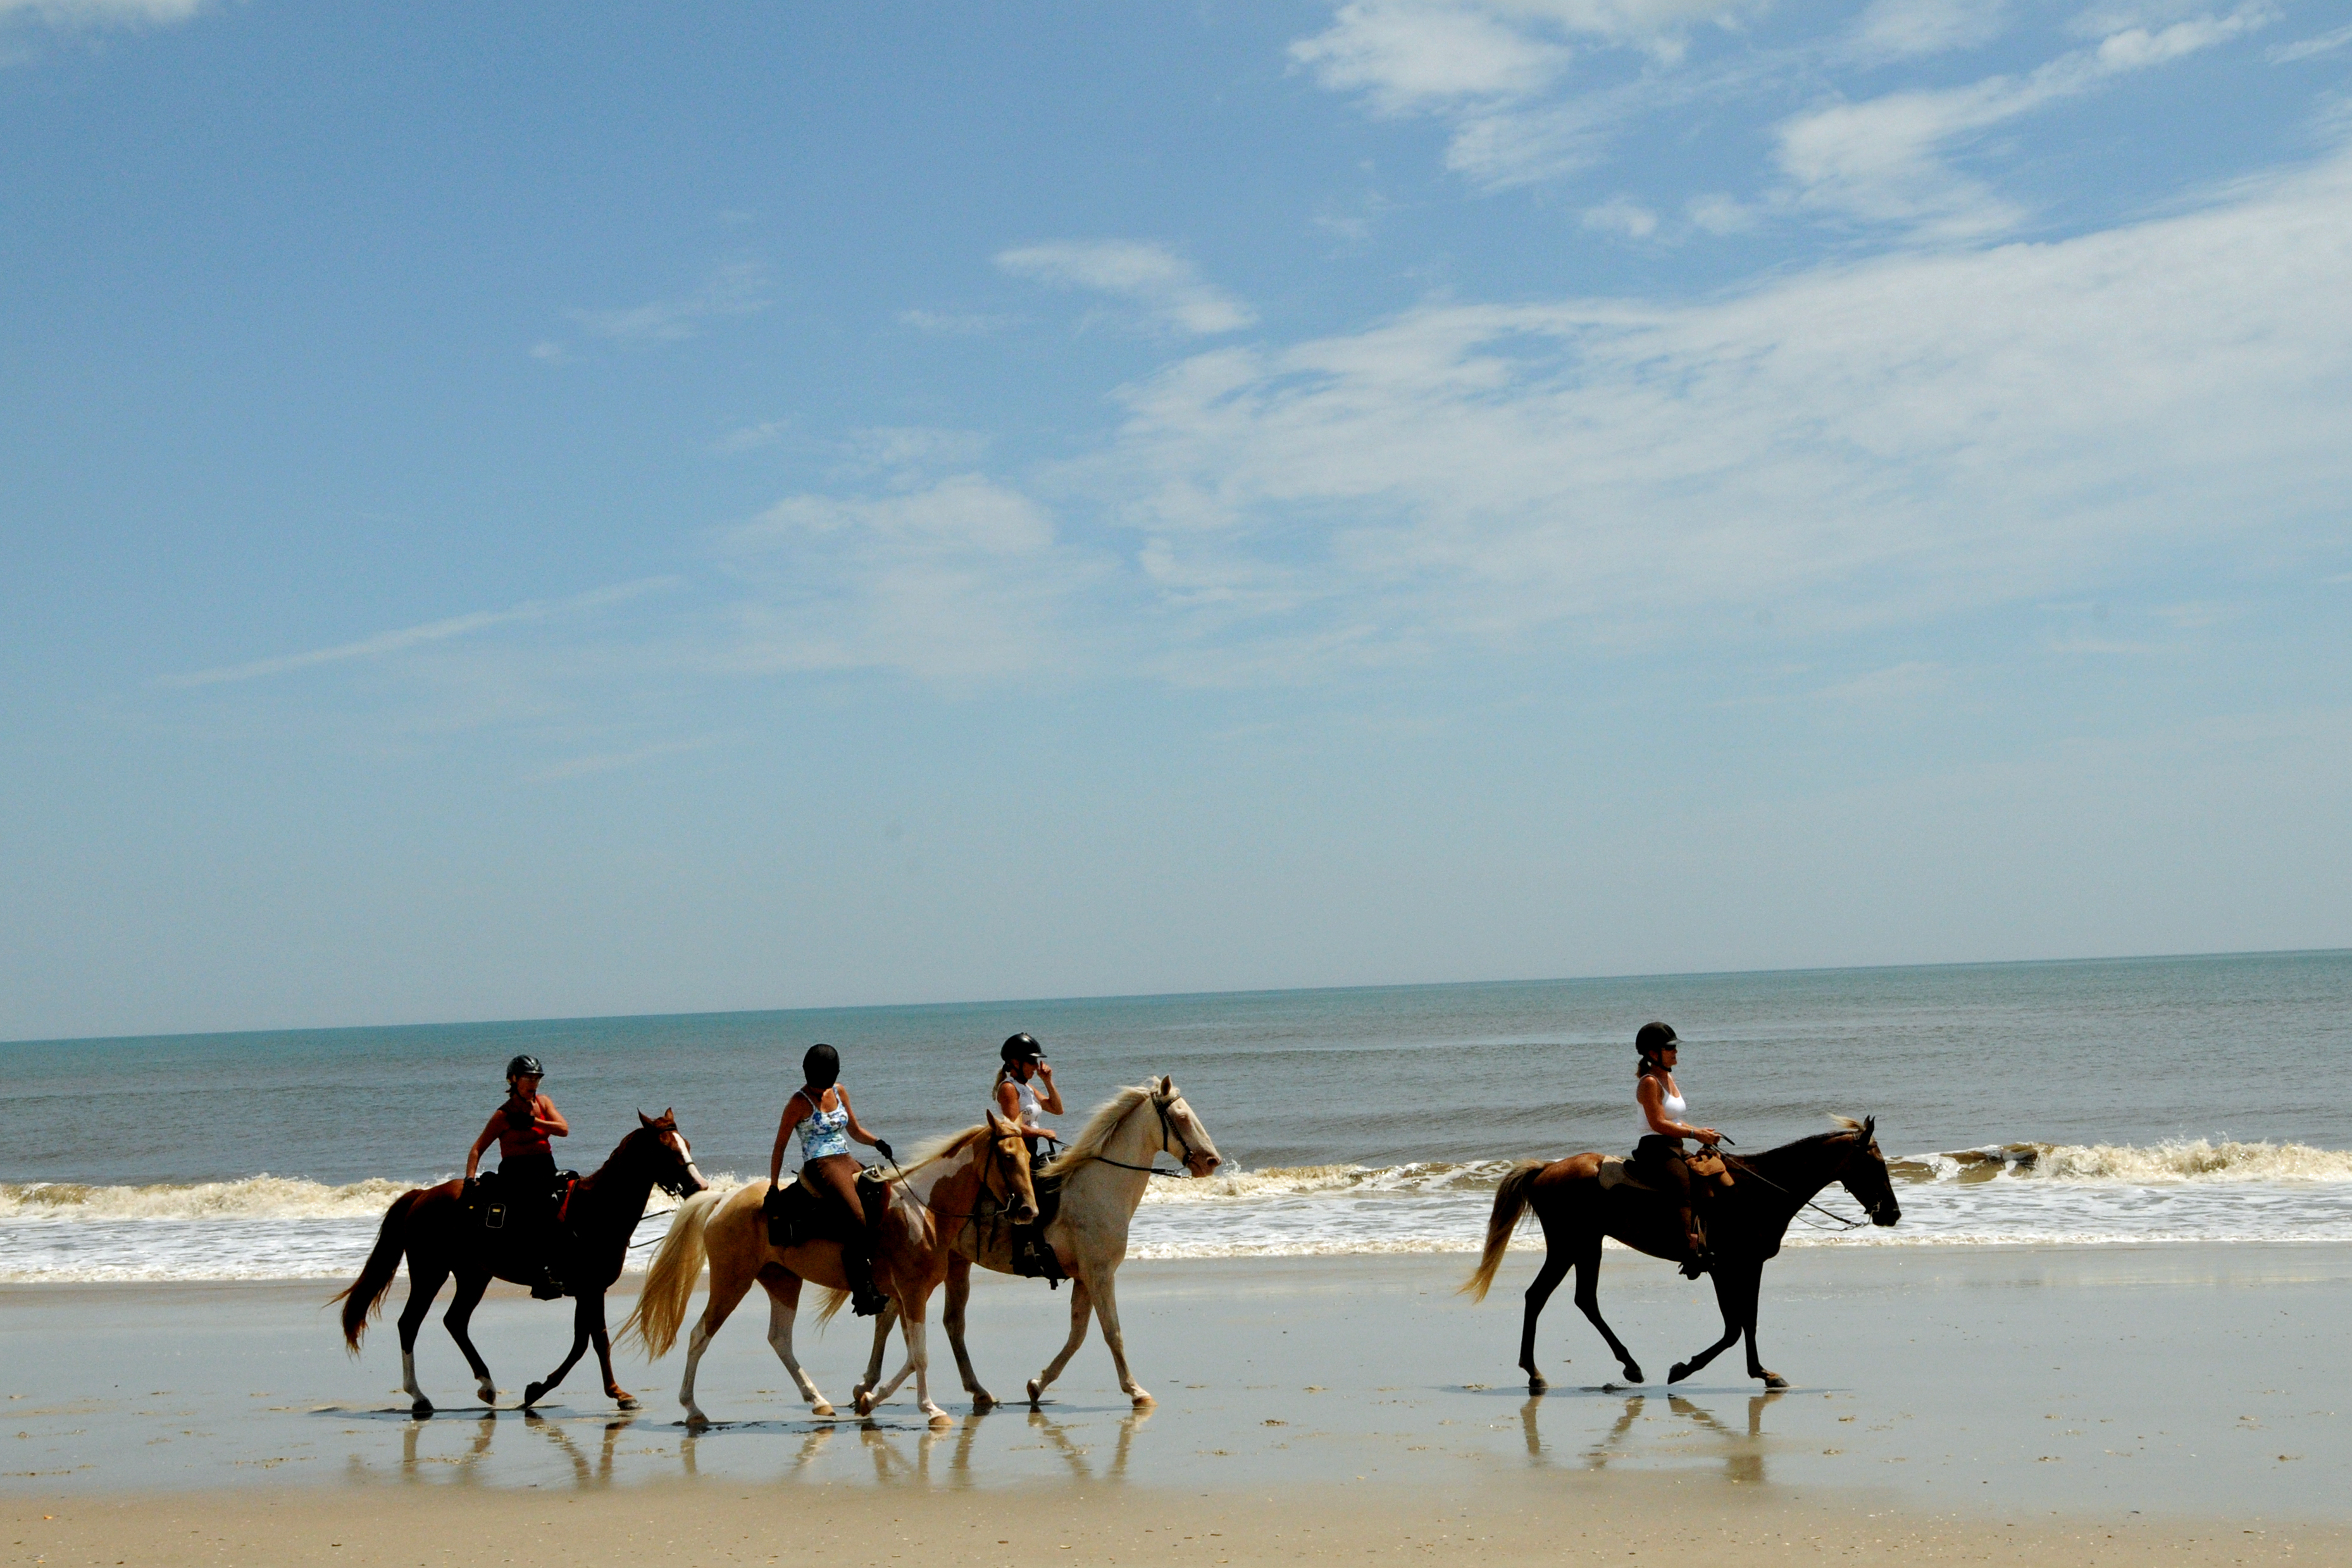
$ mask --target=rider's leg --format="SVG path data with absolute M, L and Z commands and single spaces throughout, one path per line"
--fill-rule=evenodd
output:
M 834 1155 L 809 1162 L 803 1168 L 803 1175 L 814 1179 L 811 1184 L 836 1198 L 851 1218 L 854 1238 L 843 1241 L 843 1268 L 851 1289 L 855 1314 L 870 1317 L 880 1310 L 885 1301 L 874 1284 L 871 1257 L 872 1242 L 857 1183 L 858 1163 L 848 1155 Z

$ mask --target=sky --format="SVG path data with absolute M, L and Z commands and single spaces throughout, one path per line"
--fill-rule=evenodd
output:
M 1390 0 L 1105 6 L 299 6 L 275 0 L 0 0 L 0 1038 L 2352 945 L 2352 8 L 2316 1 Z

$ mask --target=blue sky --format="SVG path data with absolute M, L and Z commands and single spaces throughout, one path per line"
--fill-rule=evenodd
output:
M 1128 7 L 305 8 L 255 0 L 0 0 L 0 1037 L 2352 944 L 2352 10 L 2325 4 L 1413 0 Z

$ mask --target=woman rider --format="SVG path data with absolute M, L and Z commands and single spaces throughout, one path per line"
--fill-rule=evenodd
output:
M 1033 1164 L 1042 1162 L 1037 1146 L 1041 1140 L 1059 1141 L 1055 1130 L 1040 1124 L 1042 1116 L 1065 1114 L 1065 1107 L 1039 1042 L 1025 1031 L 1008 1037 L 1000 1048 L 1002 1065 L 992 1091 L 998 1114 L 1019 1128 L 1031 1154 Z
M 1692 1175 L 1685 1163 L 1685 1139 L 1693 1140 L 1711 1152 L 1721 1136 L 1717 1130 L 1686 1122 L 1688 1109 L 1673 1074 L 1679 1055 L 1676 1031 L 1662 1022 L 1650 1022 L 1637 1031 L 1637 1105 L 1643 1117 L 1643 1131 L 1633 1155 L 1637 1173 L 1646 1183 L 1666 1194 L 1676 1209 L 1689 1255 L 1682 1267 L 1685 1275 L 1696 1279 L 1706 1266 L 1706 1244 L 1694 1220 Z
M 795 1127 L 800 1129 L 803 1157 L 801 1178 L 814 1192 L 830 1194 L 845 1206 L 857 1239 L 843 1243 L 843 1268 L 851 1288 L 854 1310 L 857 1316 L 875 1316 L 886 1303 L 873 1282 L 871 1238 L 857 1184 L 862 1166 L 848 1152 L 851 1139 L 870 1145 L 887 1159 L 894 1159 L 890 1145 L 864 1128 L 857 1120 L 845 1089 L 839 1084 L 840 1064 L 835 1047 L 822 1043 L 813 1046 L 803 1057 L 804 1085 L 789 1100 L 782 1116 L 772 1153 L 768 1202 L 775 1202 L 786 1145 Z
M 538 1092 L 544 1072 L 536 1056 L 525 1054 L 513 1058 L 507 1066 L 509 1098 L 492 1115 L 470 1150 L 466 1163 L 466 1182 L 475 1182 L 481 1156 L 493 1142 L 499 1145 L 502 1195 L 510 1214 L 519 1212 L 526 1221 L 526 1236 L 535 1240 L 541 1252 L 540 1279 L 530 1286 L 534 1299 L 558 1299 L 564 1291 L 555 1269 L 549 1210 L 552 1204 L 555 1170 L 550 1138 L 569 1136 L 568 1122 L 549 1098 Z

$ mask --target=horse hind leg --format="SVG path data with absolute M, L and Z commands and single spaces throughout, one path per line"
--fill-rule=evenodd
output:
M 862 1375 L 853 1388 L 853 1405 L 867 1392 L 880 1385 L 890 1331 L 898 1321 L 898 1307 L 895 1298 L 887 1298 L 881 1310 L 875 1315 L 868 1363 Z
M 522 1403 L 523 1409 L 530 1410 L 542 1398 L 559 1385 L 589 1348 L 594 1329 L 602 1325 L 602 1299 L 600 1295 L 593 1297 L 583 1296 L 576 1300 L 574 1313 L 574 1335 L 569 1352 L 559 1365 L 545 1380 L 527 1384 Z
M 421 1263 L 413 1251 L 407 1258 L 411 1288 L 397 1322 L 402 1351 L 404 1381 L 403 1389 L 410 1397 L 413 1415 L 430 1415 L 435 1408 L 417 1383 L 415 1354 L 418 1331 L 449 1272 L 446 1265 Z
M 1071 1326 L 1065 1345 L 1043 1372 L 1027 1384 L 1026 1393 L 1033 1410 L 1040 1404 L 1043 1393 L 1057 1379 L 1084 1341 L 1092 1313 L 1092 1299 L 1085 1275 L 1072 1279 Z
M 1569 1261 L 1549 1247 L 1548 1237 L 1547 1258 L 1525 1293 L 1521 1345 L 1518 1364 L 1528 1376 L 1529 1394 L 1538 1395 L 1547 1391 L 1549 1385 L 1539 1371 L 1534 1355 L 1538 1326 L 1542 1310 L 1568 1270 Z
M 1645 1380 L 1639 1365 L 1604 1320 L 1598 1306 L 1597 1285 L 1602 1257 L 1601 1237 L 1595 1234 L 1580 1250 L 1576 1261 L 1578 1281 L 1574 1296 L 1575 1303 L 1606 1342 L 1629 1383 L 1639 1384 Z

